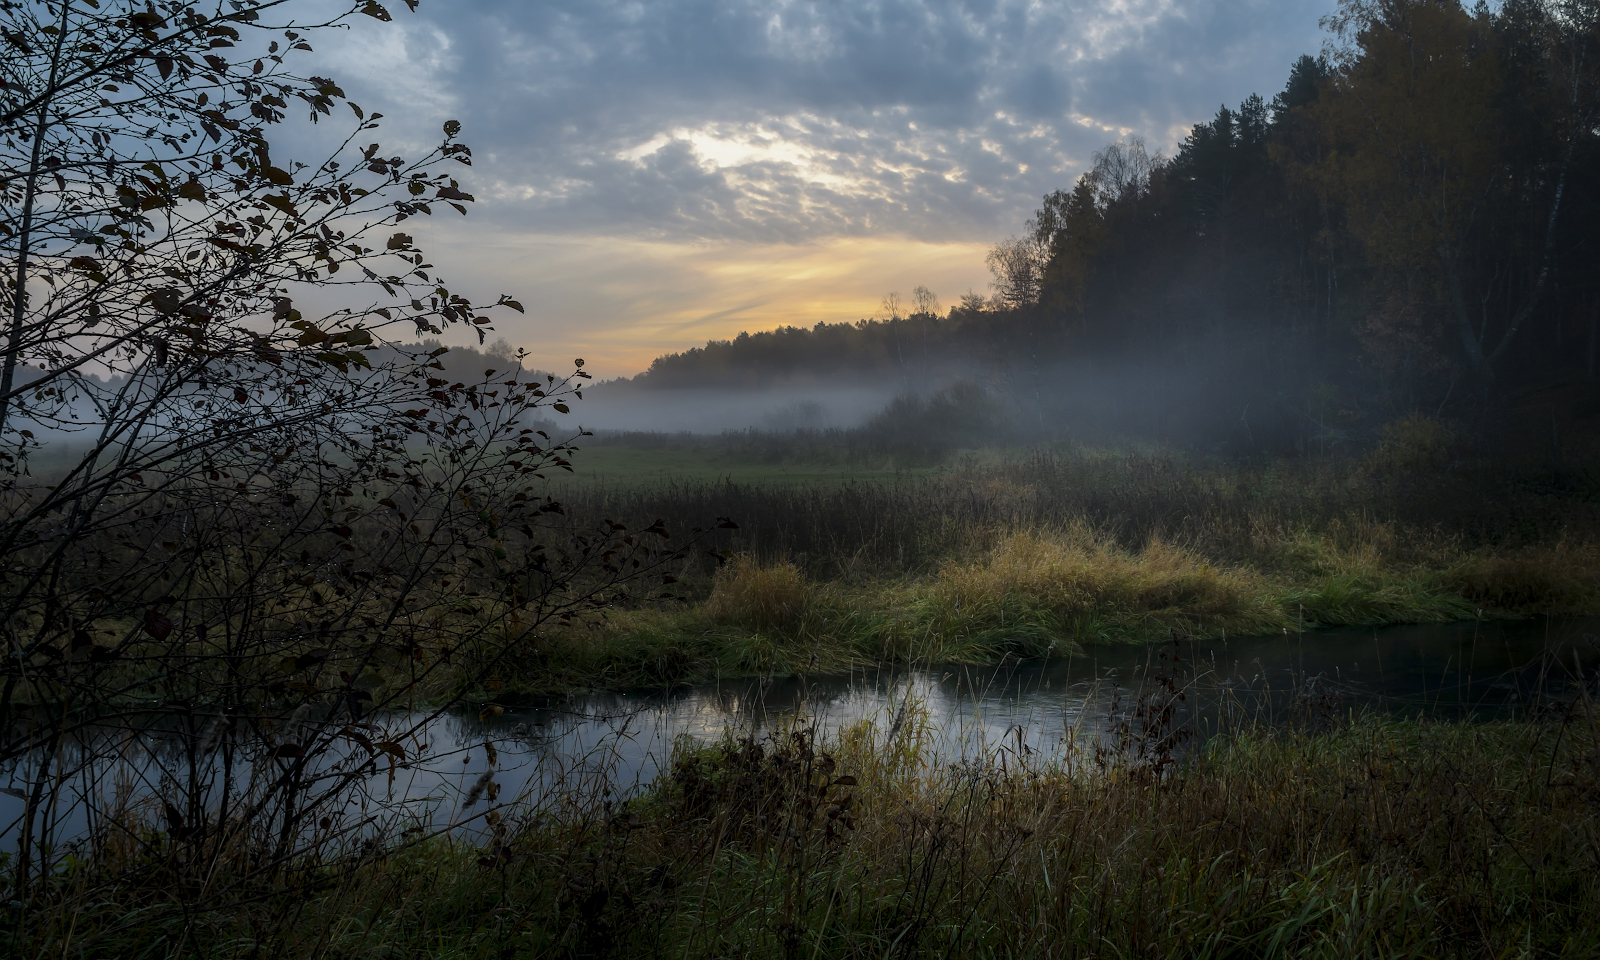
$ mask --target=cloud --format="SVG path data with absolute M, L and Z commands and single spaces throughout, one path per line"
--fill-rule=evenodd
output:
M 747 330 L 852 320 L 872 314 L 884 292 L 926 284 L 952 304 L 969 288 L 986 291 L 986 246 L 1018 230 L 1046 192 L 1071 185 L 1103 144 L 1133 132 L 1168 154 L 1192 124 L 1254 92 L 1276 93 L 1296 56 L 1319 48 L 1318 18 L 1334 0 L 617 0 L 424 0 L 415 15 L 396 2 L 392 24 L 356 16 L 352 31 L 320 35 L 312 71 L 334 76 L 358 104 L 386 115 L 378 134 L 386 150 L 415 154 L 436 145 L 443 120 L 460 119 L 476 163 L 453 170 L 479 199 L 470 217 L 417 218 L 407 224 L 452 287 L 482 301 L 513 293 L 529 306 L 529 315 L 504 317 L 495 333 L 533 350 L 539 363 L 556 368 L 581 355 L 600 377 L 635 373 L 657 355 Z
M 1330 2 L 943 0 L 743 0 L 556 0 L 425 0 L 418 15 L 398 13 L 394 24 L 363 24 L 327 49 L 329 60 L 356 100 L 387 113 L 390 134 L 425 142 L 448 111 L 463 122 L 477 155 L 474 183 L 496 228 L 583 235 L 604 234 L 671 242 L 799 243 L 889 234 L 966 243 L 1014 232 L 1044 192 L 1071 184 L 1096 147 L 1128 130 L 1170 150 L 1175 132 L 1254 91 L 1274 93 L 1293 58 L 1318 46 L 1316 20 Z

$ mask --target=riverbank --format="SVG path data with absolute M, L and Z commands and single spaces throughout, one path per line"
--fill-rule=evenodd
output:
M 60 878 L 60 901 L 34 906 L 28 940 L 10 944 L 54 955 L 74 937 L 100 955 L 264 955 L 302 957 L 943 956 L 1591 956 L 1600 950 L 1600 850 L 1593 828 L 1600 810 L 1600 716 L 1585 699 L 1566 703 L 1541 722 L 1439 723 L 1372 716 L 1315 727 L 1241 730 L 1184 759 L 1156 689 L 1128 736 L 1060 760 L 1007 749 L 954 764 L 933 752 L 925 718 L 912 714 L 862 722 L 820 742 L 798 727 L 766 740 L 679 747 L 669 774 L 636 799 L 620 803 L 595 781 L 571 781 L 536 804 L 501 807 L 482 843 L 439 837 L 389 852 L 316 858 L 223 913 L 176 909 L 214 878 L 174 879 L 103 854 L 95 868 Z M 94 877 L 116 878 L 104 896 L 88 898 Z
M 959 457 L 926 472 L 868 480 L 800 483 L 652 479 L 648 482 L 575 484 L 558 493 L 577 528 L 579 519 L 650 518 L 677 534 L 706 527 L 666 585 L 677 600 L 632 599 L 580 623 L 544 624 L 520 634 L 489 671 L 492 685 L 472 688 L 472 697 L 648 687 L 734 676 L 812 674 L 898 661 L 993 663 L 1007 657 L 1041 657 L 1084 643 L 1274 633 L 1332 626 L 1365 626 L 1556 615 L 1600 615 L 1600 479 L 1579 464 L 1469 465 L 1387 441 L 1365 460 L 1231 461 L 1155 451 L 1099 450 L 1069 445 Z
M 1228 563 L 1156 537 L 1135 551 L 1080 522 L 1064 529 L 1024 531 L 1000 537 L 985 555 L 946 562 L 929 576 L 880 582 L 818 581 L 789 560 L 765 564 L 748 555 L 736 557 L 714 575 L 704 600 L 665 608 L 616 610 L 591 623 L 531 633 L 504 658 L 485 697 L 592 689 L 626 689 L 740 676 L 838 673 L 865 666 L 910 662 L 989 664 L 1008 658 L 1058 657 L 1089 643 L 1221 638 L 1318 629 L 1600 613 L 1600 552 L 1590 545 L 1561 542 L 1506 551 L 1464 550 L 1452 542 L 1410 543 L 1383 525 L 1265 540 L 1255 561 Z

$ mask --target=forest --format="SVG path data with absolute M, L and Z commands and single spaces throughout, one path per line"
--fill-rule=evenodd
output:
M 1563 6 L 1517 0 L 1491 9 L 1444 2 L 1356 5 L 1329 20 L 1330 49 L 1292 63 L 1283 88 L 1269 99 L 1253 94 L 1194 127 L 1169 159 L 1134 137 L 1106 145 L 1075 184 L 1048 194 L 1020 234 L 992 248 L 993 291 L 968 294 L 943 314 L 925 289 L 906 304 L 890 299 L 875 319 L 751 333 L 661 358 L 629 385 L 632 390 L 834 380 L 866 374 L 927 393 L 960 376 L 982 381 L 1036 431 L 1139 435 L 1238 454 L 1303 454 L 1371 444 L 1383 424 L 1419 411 L 1449 422 L 1489 452 L 1592 436 L 1600 409 L 1600 235 L 1600 95 L 1591 37 Z M 1086 372 L 1110 367 L 1116 382 L 1084 384 Z M 1175 418 L 1173 397 L 1185 397 L 1189 411 Z M 1141 404 L 1149 389 L 1164 402 Z

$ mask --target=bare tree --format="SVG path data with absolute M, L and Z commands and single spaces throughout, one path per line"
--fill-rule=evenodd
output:
M 1044 269 L 1048 261 L 1049 247 L 1034 233 L 1021 237 L 1011 237 L 995 245 L 988 253 L 987 264 L 994 278 L 992 284 L 999 302 L 1004 308 L 1013 309 L 1037 302 L 1041 294 Z
M 1131 136 L 1124 140 L 1113 142 L 1093 154 L 1093 163 L 1089 176 L 1096 193 L 1097 202 L 1102 208 L 1115 201 L 1132 201 L 1148 192 L 1151 176 L 1164 160 L 1160 154 L 1150 155 L 1142 138 Z
M 258 882 L 341 857 L 380 836 L 388 810 L 365 785 L 419 756 L 409 732 L 426 716 L 394 708 L 452 703 L 530 643 L 541 623 L 612 602 L 659 559 L 660 524 L 640 537 L 611 522 L 592 532 L 569 525 L 538 483 L 548 470 L 569 468 L 567 444 L 527 425 L 528 415 L 581 396 L 582 360 L 567 378 L 491 370 L 452 383 L 437 356 L 405 347 L 400 337 L 466 327 L 482 341 L 490 319 L 445 286 L 400 224 L 474 201 L 449 171 L 472 161 L 453 120 L 432 152 L 408 159 L 368 141 L 380 118 L 347 101 L 335 81 L 292 71 L 316 33 L 361 15 L 391 19 L 373 0 L 355 1 L 312 23 L 296 21 L 283 0 L 142 4 L 67 0 L 0 1 L 0 236 L 8 316 L 0 344 L 0 675 L 0 771 L 23 812 L 5 831 L 17 839 L 4 894 L 46 925 L 61 887 L 45 882 L 69 854 L 96 866 L 77 875 L 88 887 L 189 881 L 161 901 L 189 918 Z M 275 155 L 267 132 L 297 110 L 323 124 L 347 108 L 351 130 L 331 155 L 308 163 Z M 159 801 L 154 824 L 134 805 L 114 806 L 96 785 L 115 764 L 143 801 Z M 351 304 L 313 319 L 294 305 L 311 287 Z M 63 834 L 70 822 L 88 823 L 88 836 Z
M 904 304 L 897 292 L 889 292 L 883 296 L 880 302 L 880 313 L 886 322 L 896 322 L 904 317 Z

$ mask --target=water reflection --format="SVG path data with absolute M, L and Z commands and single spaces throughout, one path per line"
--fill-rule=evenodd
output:
M 1466 719 L 1524 713 L 1570 698 L 1578 685 L 1593 683 L 1600 666 L 1600 619 L 1412 626 L 1136 646 L 1099 644 L 1074 657 L 1005 663 L 997 667 L 898 667 L 820 678 L 759 678 L 653 692 L 591 694 L 523 704 L 484 720 L 472 713 L 372 717 L 369 738 L 395 737 L 404 749 L 404 761 L 389 766 L 358 751 L 354 741 L 331 751 L 323 770 L 366 768 L 362 814 L 377 824 L 380 814 L 428 829 L 476 829 L 492 804 L 519 798 L 534 807 L 555 807 L 577 787 L 621 797 L 643 788 L 667 766 L 679 737 L 705 743 L 729 735 L 760 734 L 801 717 L 827 735 L 853 724 L 873 723 L 879 731 L 913 723 L 938 762 L 993 759 L 999 750 L 1058 756 L 1087 751 L 1137 718 L 1139 703 L 1164 681 L 1174 690 L 1172 721 L 1196 744 L 1234 724 L 1251 721 L 1321 720 L 1365 709 Z M 81 765 L 78 807 L 58 812 L 58 836 L 80 835 L 90 827 L 90 810 L 112 801 L 111 787 L 160 792 L 162 756 L 181 751 L 182 736 L 145 732 L 139 749 L 122 748 L 117 772 Z M 12 841 L 28 784 L 15 781 L 16 770 L 0 770 L 0 825 Z M 83 756 L 105 756 L 104 744 L 83 743 Z
M 1241 721 L 1318 720 L 1366 709 L 1458 719 L 1506 716 L 1560 702 L 1600 670 L 1600 619 L 1408 626 L 1143 646 L 1093 645 L 1081 656 L 986 667 L 884 668 L 825 678 L 750 679 L 668 691 L 596 695 L 530 704 L 482 723 L 473 716 L 446 719 L 441 733 L 459 747 L 489 739 L 499 743 L 503 778 L 537 798 L 561 779 L 603 777 L 623 795 L 646 784 L 664 769 L 679 736 L 705 742 L 728 735 L 759 734 L 801 716 L 825 734 L 866 721 L 885 729 L 908 709 L 926 716 L 926 746 L 942 759 L 978 759 L 1003 749 L 1049 754 L 1088 749 L 1127 722 L 1158 678 L 1171 677 L 1184 697 L 1175 704 L 1175 721 L 1190 731 L 1196 744 Z M 466 756 L 451 782 L 458 788 L 484 770 L 482 749 Z M 414 789 L 431 789 L 436 785 L 419 778 Z

